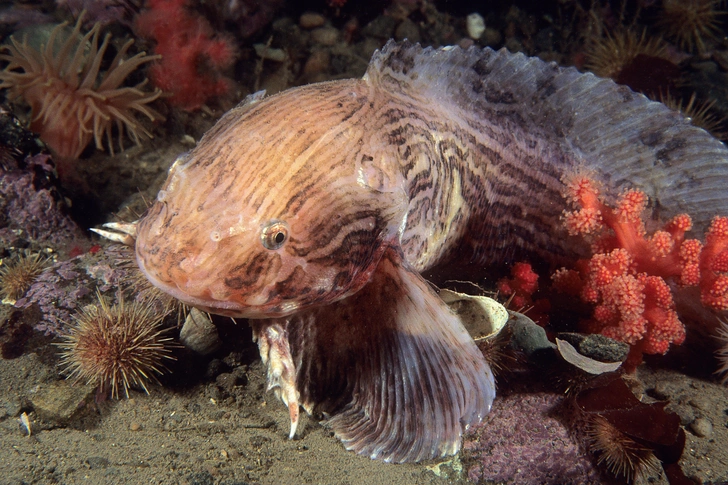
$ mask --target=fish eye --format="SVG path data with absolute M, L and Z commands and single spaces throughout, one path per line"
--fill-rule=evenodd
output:
M 271 221 L 265 226 L 263 228 L 261 235 L 261 242 L 266 249 L 272 250 L 276 250 L 283 246 L 288 238 L 288 228 L 284 221 Z

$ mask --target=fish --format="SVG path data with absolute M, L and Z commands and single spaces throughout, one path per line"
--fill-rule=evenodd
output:
M 414 462 L 451 456 L 460 450 L 463 433 L 487 416 L 496 393 L 493 371 L 457 317 L 422 274 L 452 262 L 485 269 L 528 254 L 551 262 L 574 254 L 574 245 L 561 226 L 566 180 L 584 172 L 612 194 L 637 186 L 649 196 L 648 218 L 659 221 L 689 211 L 697 231 L 706 228 L 713 216 L 725 208 L 725 188 L 728 184 L 728 151 L 724 145 L 681 115 L 609 80 L 517 53 L 486 48 L 425 47 L 405 41 L 391 41 L 374 54 L 364 77 L 299 86 L 271 96 L 255 93 L 225 115 L 205 134 L 194 149 L 176 159 L 155 201 L 139 221 L 119 229 L 134 246 L 139 267 L 152 284 L 185 303 L 211 313 L 248 318 L 267 370 L 268 387 L 287 405 L 294 437 L 301 408 L 322 420 L 350 451 L 387 462 Z

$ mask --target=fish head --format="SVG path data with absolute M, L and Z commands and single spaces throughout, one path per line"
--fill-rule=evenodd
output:
M 366 284 L 388 244 L 395 242 L 407 213 L 401 175 L 388 172 L 385 157 L 372 155 L 376 149 L 363 130 L 351 126 L 350 119 L 368 104 L 348 91 L 317 93 L 314 85 L 285 92 L 228 113 L 206 134 L 194 150 L 178 159 L 171 168 L 168 179 L 137 228 L 136 255 L 141 270 L 153 284 L 184 303 L 213 313 L 246 318 L 269 318 L 289 315 L 303 308 L 330 303 L 354 293 Z

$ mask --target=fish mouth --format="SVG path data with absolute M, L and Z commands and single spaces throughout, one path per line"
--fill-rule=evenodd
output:
M 299 306 L 294 302 L 273 302 L 260 305 L 249 305 L 235 301 L 227 300 L 218 300 L 194 295 L 189 293 L 177 285 L 162 281 L 145 269 L 141 261 L 139 261 L 139 267 L 142 273 L 150 283 L 165 293 L 187 305 L 209 313 L 238 318 L 262 319 L 284 317 L 294 313 Z

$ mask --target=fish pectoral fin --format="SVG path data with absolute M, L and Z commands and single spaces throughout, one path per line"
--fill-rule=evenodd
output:
M 296 388 L 296 370 L 291 355 L 286 329 L 287 319 L 274 319 L 268 321 L 263 325 L 254 325 L 254 334 L 258 344 L 263 363 L 267 365 L 267 391 L 273 390 L 278 398 L 288 407 L 291 424 L 288 438 L 292 440 L 295 435 L 299 418 L 299 394 Z
M 479 422 L 489 411 L 496 392 L 493 375 L 483 356 L 458 318 L 440 299 L 423 278 L 408 266 L 397 249 L 388 249 L 369 283 L 361 290 L 347 299 L 302 313 L 291 319 L 287 330 L 293 359 L 297 366 L 297 385 L 304 408 L 330 416 L 326 423 L 349 450 L 389 462 L 421 461 L 454 454 L 459 452 L 463 428 Z

